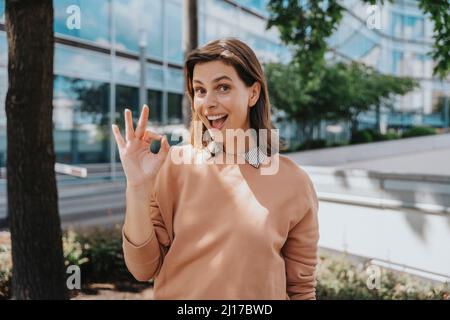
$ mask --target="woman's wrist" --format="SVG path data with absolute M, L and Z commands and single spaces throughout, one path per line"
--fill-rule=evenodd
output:
M 127 182 L 126 189 L 131 192 L 136 193 L 148 194 L 153 191 L 153 188 L 155 184 L 155 179 L 151 179 L 145 182 L 146 183 L 135 184 Z

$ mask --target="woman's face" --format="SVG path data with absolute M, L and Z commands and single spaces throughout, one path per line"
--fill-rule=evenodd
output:
M 245 130 L 249 129 L 249 116 L 250 108 L 254 106 L 258 100 L 260 91 L 260 84 L 256 81 L 251 87 L 247 87 L 244 82 L 240 79 L 234 67 L 219 60 L 210 62 L 198 63 L 196 64 L 193 71 L 194 109 L 208 130 L 214 128 L 221 132 L 225 141 L 225 130 L 230 129 L 241 129 Z

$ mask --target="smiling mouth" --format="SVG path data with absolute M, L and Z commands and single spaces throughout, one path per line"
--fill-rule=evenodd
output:
M 228 116 L 227 114 L 221 114 L 223 115 L 211 116 L 207 116 L 207 118 L 212 128 L 218 129 L 219 130 L 223 127 L 226 120 L 227 120 Z

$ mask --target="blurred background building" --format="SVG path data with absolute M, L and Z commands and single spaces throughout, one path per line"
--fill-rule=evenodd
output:
M 151 108 L 150 122 L 167 133 L 181 125 L 182 118 L 181 104 L 183 91 L 182 0 L 54 0 L 55 25 L 54 135 L 57 161 L 70 164 L 93 163 L 106 163 L 111 160 L 109 122 L 111 114 L 115 114 L 116 122 L 121 123 L 122 112 L 125 107 L 131 107 L 136 118 L 139 110 L 140 65 L 140 54 L 145 53 L 145 85 L 147 100 Z M 444 127 L 442 107 L 444 92 L 450 92 L 450 80 L 442 82 L 432 76 L 433 61 L 426 54 L 430 51 L 432 42 L 432 25 L 418 8 L 416 1 L 399 0 L 379 7 L 379 12 L 367 12 L 368 7 L 357 0 L 342 1 L 347 10 L 338 31 L 329 39 L 333 51 L 328 54 L 328 59 L 363 61 L 384 73 L 412 76 L 421 81 L 421 87 L 397 101 L 394 112 L 383 112 L 382 117 L 382 127 L 406 127 L 419 124 Z M 290 50 L 280 42 L 276 28 L 265 30 L 268 13 L 266 6 L 267 0 L 199 0 L 199 44 L 221 37 L 230 36 L 239 37 L 252 47 L 263 62 L 272 61 L 285 62 L 290 60 Z M 0 4 L 0 122 L 0 166 L 5 166 L 6 134 L 4 103 L 7 87 L 7 48 L 4 21 L 4 0 Z M 374 125 L 375 114 L 366 113 L 360 116 L 361 127 Z M 80 9 L 80 26 L 69 25 L 74 12 L 73 5 Z M 374 26 L 367 23 L 368 15 L 379 14 L 379 20 Z M 326 134 L 326 124 L 321 132 L 315 135 Z M 345 126 L 341 135 L 345 137 L 347 133 Z M 286 126 L 280 125 L 281 130 L 288 130 Z
M 125 107 L 131 108 L 137 121 L 143 97 L 151 108 L 149 125 L 167 134 L 182 127 L 183 67 L 182 31 L 183 21 L 183 0 L 54 0 L 55 17 L 54 102 L 54 136 L 56 161 L 65 164 L 78 164 L 88 168 L 88 178 L 83 180 L 63 175 L 57 175 L 60 213 L 64 225 L 71 223 L 101 224 L 122 221 L 124 211 L 124 176 L 118 163 L 116 180 L 110 179 L 119 158 L 110 130 L 111 117 L 123 129 L 123 111 Z M 356 256 L 374 259 L 377 263 L 439 281 L 448 281 L 450 266 L 449 242 L 450 174 L 447 160 L 450 156 L 450 134 L 300 152 L 288 154 L 309 173 L 317 189 L 320 202 L 321 247 L 350 253 Z M 412 77 L 420 82 L 420 87 L 395 101 L 393 110 L 383 109 L 381 115 L 381 127 L 399 129 L 422 125 L 443 129 L 448 127 L 444 113 L 444 96 L 450 94 L 450 77 L 443 81 L 432 75 L 434 61 L 427 55 L 432 46 L 433 26 L 413 0 L 386 1 L 374 11 L 358 0 L 344 0 L 345 12 L 340 26 L 329 40 L 331 49 L 325 57 L 330 61 L 361 61 L 386 74 Z M 198 0 L 199 45 L 220 37 L 233 36 L 243 40 L 253 48 L 262 62 L 288 62 L 291 56 L 289 48 L 282 44 L 277 29 L 266 30 L 268 12 L 266 8 L 267 0 Z M 0 164 L 2 178 L 6 159 L 6 118 L 4 104 L 7 87 L 7 45 L 5 29 L 4 0 L 0 0 Z M 323 121 L 312 138 L 326 138 L 338 142 L 349 138 L 349 127 L 344 123 L 327 123 Z M 0 181 L 0 226 L 7 214 L 6 178 Z M 367 111 L 358 118 L 360 128 L 373 128 L 376 122 L 376 114 Z M 295 137 L 296 126 L 288 121 L 277 122 L 282 135 Z M 79 27 L 71 19 L 78 9 L 80 18 Z

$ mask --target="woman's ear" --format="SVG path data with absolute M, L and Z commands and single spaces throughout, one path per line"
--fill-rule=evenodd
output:
M 257 81 L 248 89 L 250 90 L 249 101 L 249 106 L 252 107 L 256 104 L 259 98 L 261 89 L 261 84 Z

